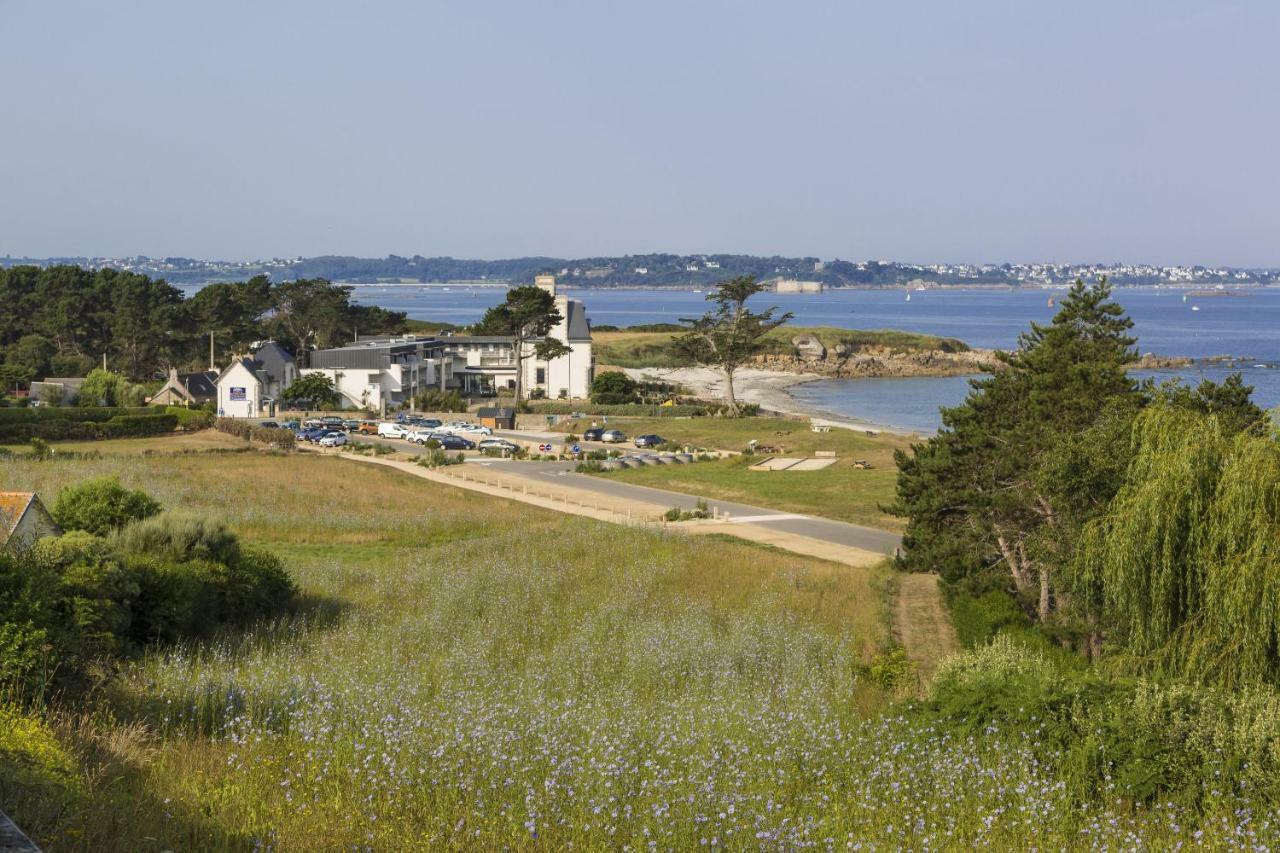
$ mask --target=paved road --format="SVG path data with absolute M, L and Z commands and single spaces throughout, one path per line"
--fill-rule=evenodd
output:
M 730 513 L 730 523 L 753 524 L 815 539 L 875 552 L 890 554 L 900 545 L 900 534 L 842 522 L 722 500 L 706 499 L 709 506 L 718 510 L 719 514 Z M 613 497 L 692 509 L 698 500 L 697 496 L 632 484 L 606 478 L 574 473 L 575 463 L 504 461 L 492 463 L 496 469 L 520 473 L 531 478 L 544 478 Z

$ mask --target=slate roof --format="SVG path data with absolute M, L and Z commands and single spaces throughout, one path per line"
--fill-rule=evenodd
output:
M 178 380 L 194 398 L 216 398 L 217 394 L 216 383 L 217 374 L 213 372 L 196 372 L 198 373 L 178 374 Z
M 286 366 L 293 363 L 293 356 L 276 341 L 267 341 L 253 353 L 253 360 L 258 363 L 254 366 L 255 371 L 264 373 L 269 380 L 281 383 L 285 380 Z
M 568 318 L 567 329 L 567 340 L 572 341 L 590 341 L 592 337 L 589 323 L 587 319 L 585 303 L 575 300 L 568 300 L 567 307 Z

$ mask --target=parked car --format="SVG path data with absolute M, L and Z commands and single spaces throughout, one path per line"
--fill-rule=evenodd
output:
M 478 449 L 482 451 L 489 450 L 500 450 L 507 453 L 513 453 L 519 450 L 519 445 L 506 439 L 489 437 L 478 441 Z
M 288 420 L 281 424 L 282 428 L 296 432 L 302 427 L 298 420 Z
M 442 422 L 440 420 L 432 418 L 421 418 L 417 421 L 420 428 L 432 430 L 437 430 L 442 426 Z
M 605 443 L 622 443 L 627 440 L 627 436 L 623 431 L 615 429 L 610 429 L 603 432 L 599 440 Z
M 280 427 L 280 426 L 277 422 L 268 420 L 259 423 L 260 428 L 265 428 L 276 429 Z
M 314 442 L 318 440 L 330 431 L 326 428 L 322 427 L 311 427 L 300 430 L 296 435 L 296 439 L 302 441 Z
M 420 445 L 425 444 L 426 441 L 436 436 L 435 431 L 427 428 L 414 428 L 407 431 L 405 439 L 409 441 Z
M 301 425 L 303 429 L 312 429 L 320 427 L 324 424 L 319 419 L 315 418 L 309 418 L 304 420 L 303 420 Z
M 492 430 L 490 427 L 478 424 L 468 423 L 458 427 L 455 431 L 458 434 L 487 435 L 492 435 Z
M 461 436 L 449 433 L 433 433 L 428 437 L 440 443 L 442 448 L 448 450 L 471 450 L 476 448 L 476 443 Z
M 342 422 L 342 428 L 348 432 L 354 432 L 358 430 L 362 422 L 357 419 L 347 419 Z
M 363 435 L 374 435 L 378 434 L 379 422 L 375 420 L 367 420 L 360 422 L 357 431 Z
M 634 443 L 637 448 L 654 447 L 658 447 L 667 443 L 665 439 L 658 435 L 654 434 L 647 434 L 635 437 Z
M 340 431 L 329 431 L 317 441 L 318 445 L 324 447 L 336 447 L 344 445 L 348 442 L 347 435 Z
M 591 428 L 584 431 L 582 435 L 582 440 L 587 441 L 600 441 L 604 431 L 602 428 Z
M 320 423 L 325 426 L 335 429 L 339 429 L 343 426 L 344 419 L 337 416 L 325 416 L 320 418 Z
M 466 421 L 459 421 L 455 420 L 441 425 L 437 429 L 438 432 L 451 434 L 455 434 L 464 431 L 471 424 Z
M 377 435 L 381 437 L 394 438 L 405 438 L 409 432 L 400 424 L 394 423 L 380 423 L 377 428 Z

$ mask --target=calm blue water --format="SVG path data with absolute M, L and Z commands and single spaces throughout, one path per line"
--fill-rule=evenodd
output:
M 1047 298 L 1061 299 L 1061 291 L 947 290 L 914 291 L 908 303 L 902 290 L 835 290 L 813 295 L 762 295 L 756 298 L 760 307 L 773 304 L 795 313 L 797 325 L 824 325 L 863 329 L 890 328 L 955 337 L 979 348 L 1012 348 L 1031 321 L 1046 322 L 1054 315 Z M 1190 297 L 1184 302 L 1184 290 L 1128 289 L 1114 293 L 1134 321 L 1140 351 L 1201 358 L 1216 355 L 1238 356 L 1246 381 L 1255 386 L 1255 401 L 1268 408 L 1280 405 L 1280 367 L 1254 368 L 1253 363 L 1280 364 L 1280 288 L 1253 289 L 1245 296 Z M 967 392 L 967 378 L 826 380 L 795 387 L 796 398 L 837 415 L 928 432 L 939 427 L 938 406 L 957 404 Z M 355 300 L 409 313 L 409 317 L 461 323 L 473 321 L 504 298 L 503 288 L 360 287 L 355 290 Z M 586 304 L 593 324 L 629 325 L 677 321 L 706 311 L 705 295 L 686 291 L 586 290 L 563 289 Z M 1231 370 L 1208 366 L 1180 372 L 1188 382 L 1206 378 L 1221 381 Z M 1178 374 L 1159 372 L 1150 374 L 1164 380 Z

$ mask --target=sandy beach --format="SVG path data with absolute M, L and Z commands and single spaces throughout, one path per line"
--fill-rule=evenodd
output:
M 830 378 L 819 374 L 772 371 L 755 368 L 742 368 L 735 373 L 735 391 L 740 402 L 757 404 L 764 410 L 784 414 L 810 418 L 814 424 L 848 429 L 880 431 L 911 436 L 915 431 L 833 414 L 799 402 L 787 390 L 799 384 Z M 689 367 L 685 368 L 629 368 L 622 371 L 635 379 L 648 379 L 682 385 L 697 396 L 718 399 L 722 398 L 724 378 L 720 371 L 707 367 Z

